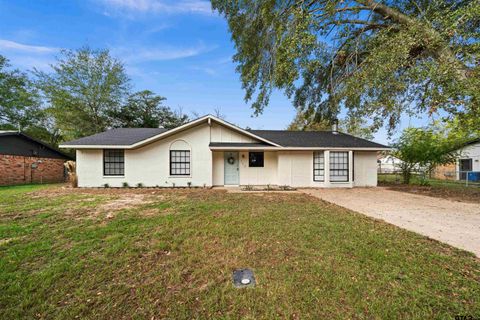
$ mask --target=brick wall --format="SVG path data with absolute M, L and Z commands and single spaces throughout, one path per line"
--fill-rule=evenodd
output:
M 43 158 L 8 155 L 4 155 L 0 154 L 0 185 L 9 185 L 29 183 L 38 183 L 61 182 L 65 181 L 64 172 L 64 159 Z M 37 168 L 32 168 L 32 163 L 37 163 Z

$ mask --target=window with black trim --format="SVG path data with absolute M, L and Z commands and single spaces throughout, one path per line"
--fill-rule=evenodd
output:
M 124 150 L 118 149 L 104 149 L 104 156 L 103 161 L 104 167 L 103 172 L 105 176 L 124 176 Z
M 349 182 L 349 163 L 348 152 L 333 152 L 333 150 L 330 154 L 330 163 L 329 161 L 330 168 L 329 173 L 330 171 L 330 182 Z
M 170 153 L 170 175 L 173 175 L 186 176 L 190 175 L 190 151 L 188 150 L 171 150 Z
M 249 167 L 264 167 L 264 152 L 249 152 Z
M 323 182 L 324 180 L 324 163 L 325 165 L 324 156 L 324 152 L 322 151 L 318 151 L 313 153 L 313 158 L 314 168 L 313 166 L 314 181 L 319 181 Z

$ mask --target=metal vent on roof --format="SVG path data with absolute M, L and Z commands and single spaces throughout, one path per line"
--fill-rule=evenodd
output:
M 233 283 L 236 288 L 250 287 L 254 287 L 256 283 L 254 275 L 252 270 L 248 269 L 238 269 L 233 271 Z

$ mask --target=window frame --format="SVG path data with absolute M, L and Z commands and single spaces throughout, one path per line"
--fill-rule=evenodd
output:
M 125 150 L 123 149 L 103 149 L 103 176 L 110 177 L 124 177 L 125 175 Z M 106 164 L 122 164 L 121 168 L 122 172 L 123 173 L 107 173 L 106 170 Z M 111 160 L 107 161 L 106 162 L 107 152 L 121 152 L 121 156 L 119 156 L 113 155 L 114 160 L 117 157 L 122 159 L 122 161 Z M 107 157 L 111 158 L 112 154 Z M 112 168 L 109 168 L 109 170 L 112 170 Z M 117 169 L 113 168 L 113 170 Z
M 169 170 L 170 176 L 175 176 L 186 177 L 191 176 L 191 151 L 189 150 L 170 150 L 169 157 Z M 172 161 L 172 159 L 173 153 L 177 153 L 175 152 L 181 152 L 185 153 L 185 158 L 188 154 L 188 162 L 186 161 Z M 173 168 L 173 164 L 183 164 L 187 165 L 188 163 L 188 168 L 187 167 L 183 168 Z M 178 170 L 185 169 L 185 173 L 174 173 L 173 170 Z M 178 157 L 182 158 L 182 154 Z M 187 172 L 188 169 L 188 173 Z
M 318 182 L 325 182 L 325 152 L 323 151 L 314 151 L 313 154 L 313 181 Z M 316 175 L 316 171 L 323 171 L 322 179 L 321 180 L 317 180 L 316 177 L 321 175 L 318 175 Z M 316 155 L 321 153 L 321 157 L 318 157 L 318 159 L 323 159 L 323 163 L 321 160 L 319 163 L 316 163 L 316 159 L 317 159 Z M 317 169 L 315 166 L 316 164 L 323 165 L 322 167 Z
M 329 156 L 329 172 L 330 182 L 333 183 L 341 183 L 350 182 L 349 175 L 350 175 L 349 160 L 349 152 L 347 151 L 330 151 Z M 345 156 L 341 158 L 345 161 L 339 162 L 332 162 L 332 155 L 334 154 L 342 154 L 346 155 Z M 338 172 L 341 171 L 346 171 L 346 180 L 332 180 L 332 177 L 342 177 L 345 175 L 331 174 L 335 172 L 339 173 Z M 346 165 L 346 167 L 338 168 L 335 167 L 331 164 L 340 165 Z M 333 160 L 337 159 L 341 159 L 339 157 L 333 157 Z
M 265 159 L 264 152 L 262 151 L 251 151 L 253 152 L 249 152 L 249 156 L 248 159 L 249 163 L 249 167 L 260 168 L 266 167 L 265 166 Z M 252 155 L 254 155 L 255 154 L 261 154 L 261 163 L 257 165 L 258 164 L 252 164 Z

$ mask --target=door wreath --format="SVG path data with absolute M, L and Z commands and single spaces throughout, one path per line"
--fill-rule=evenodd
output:
M 230 156 L 227 160 L 227 162 L 231 165 L 232 165 L 236 162 L 235 161 L 234 157 Z

